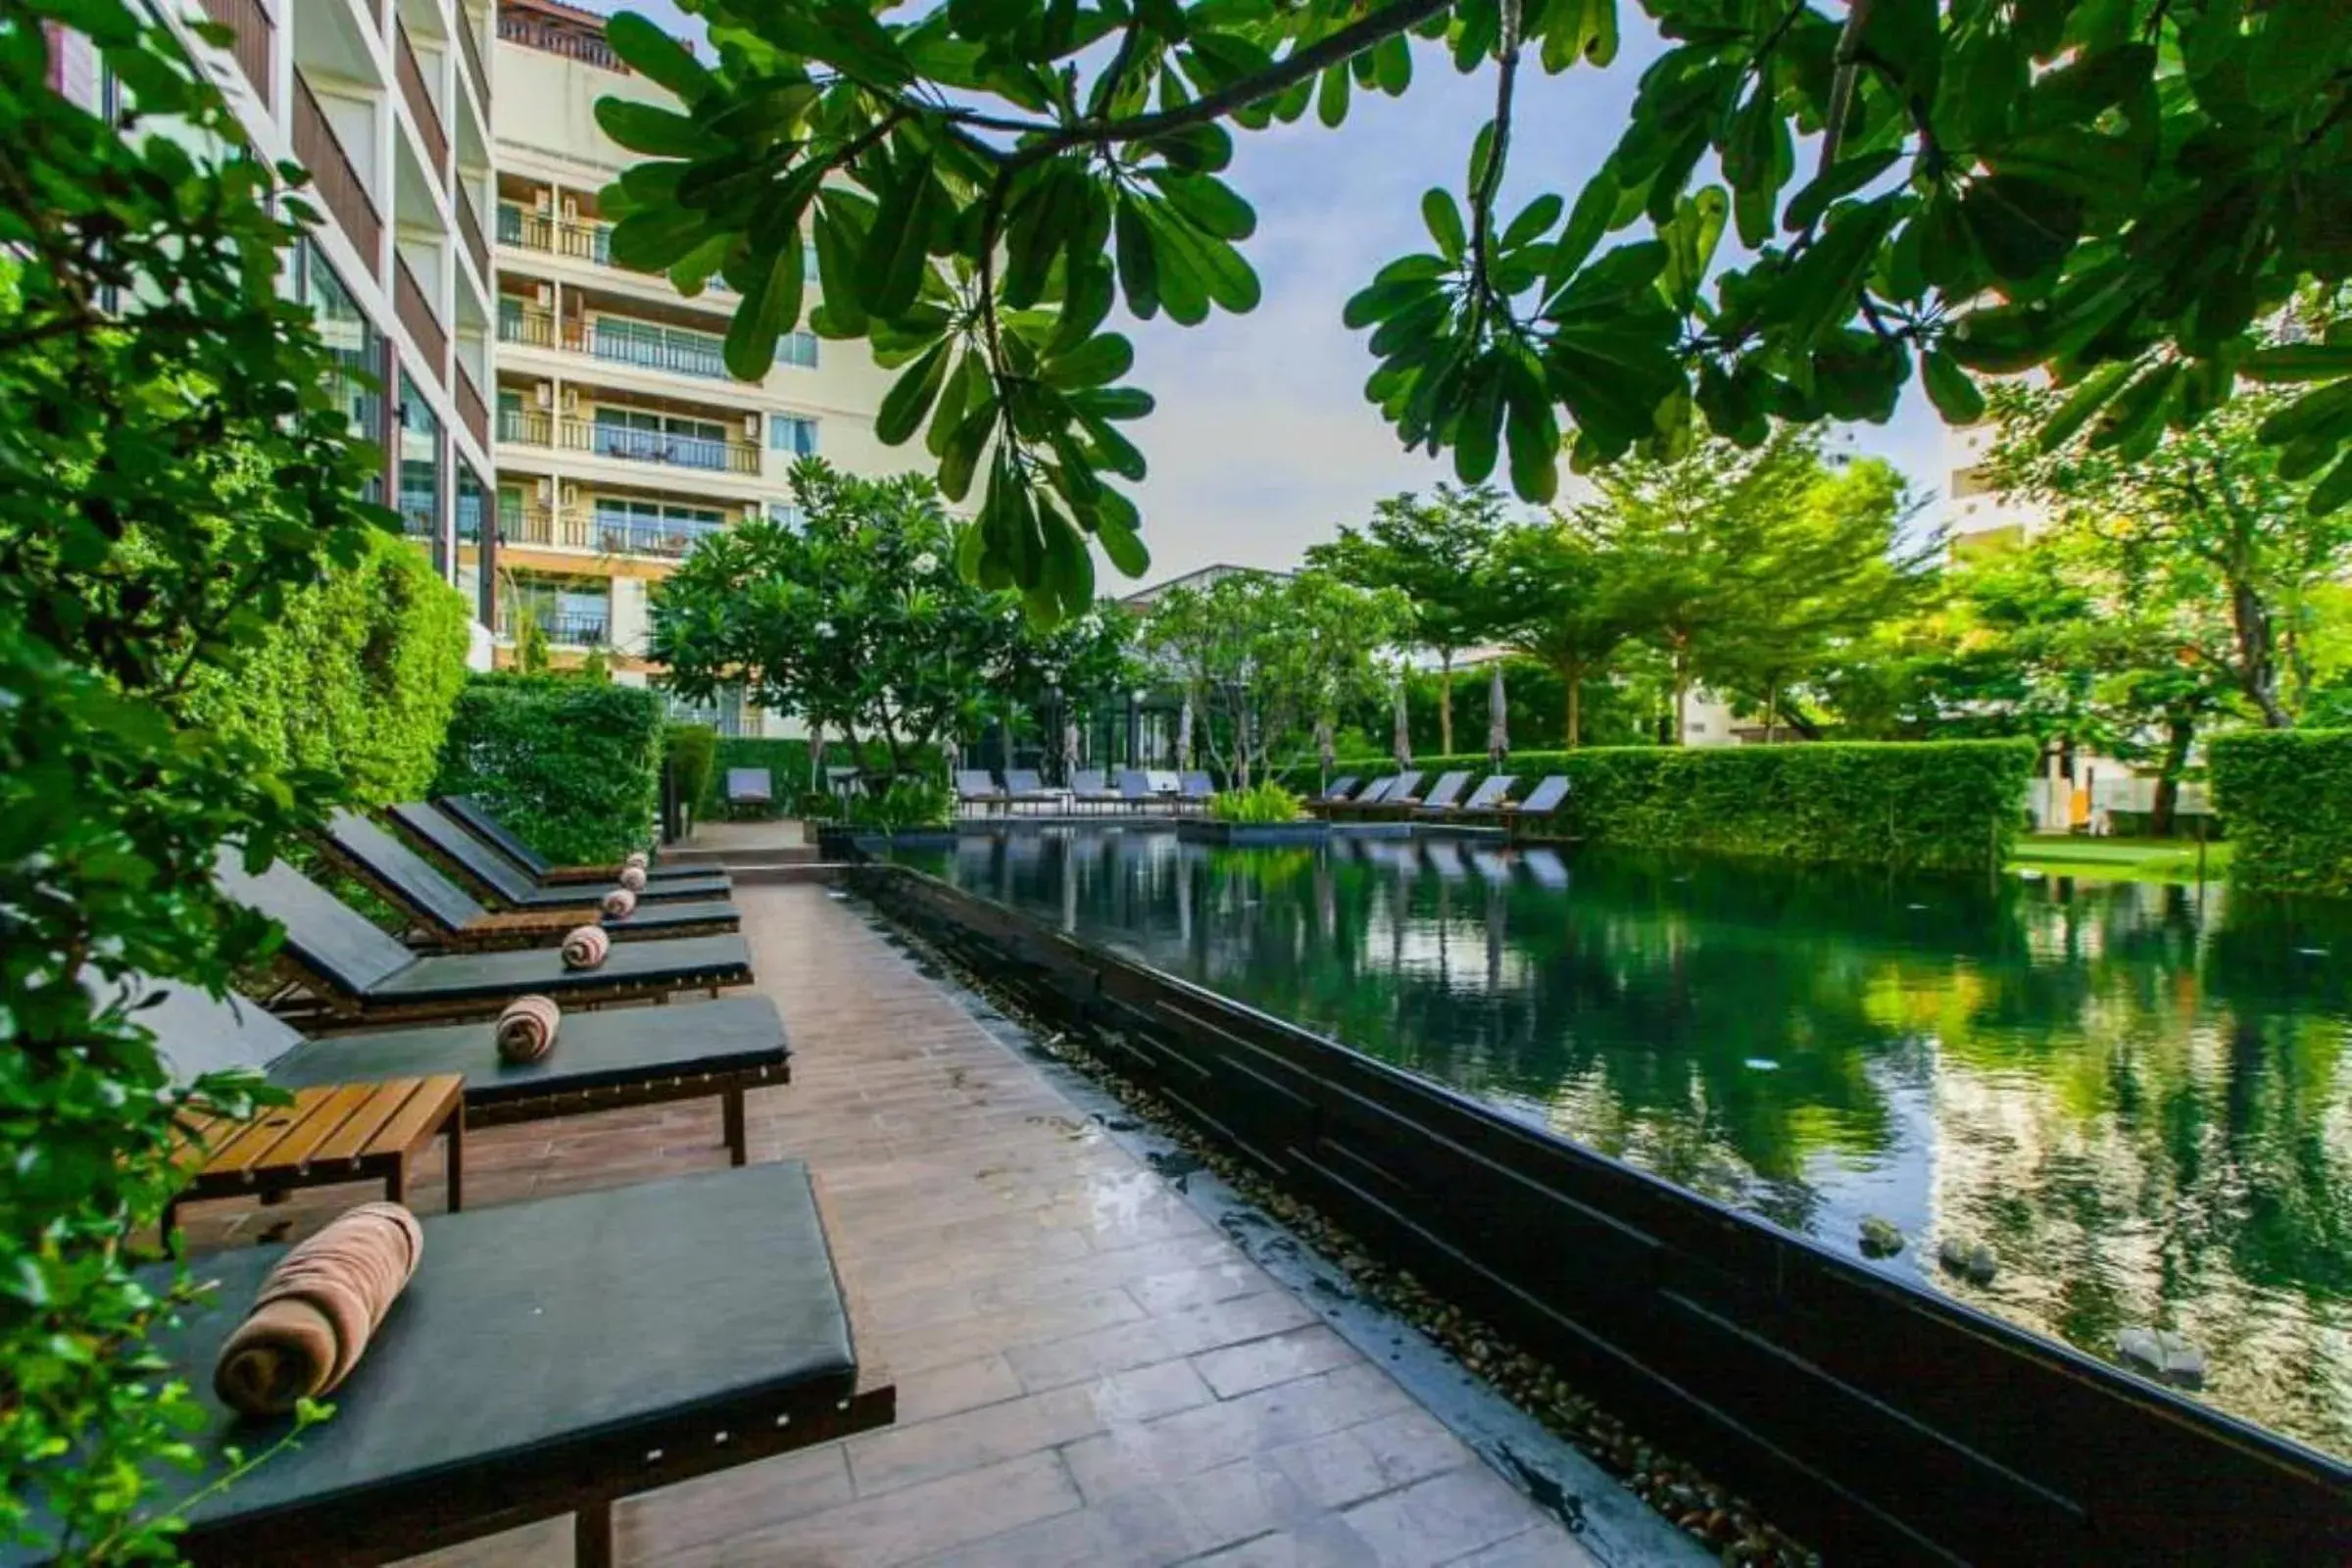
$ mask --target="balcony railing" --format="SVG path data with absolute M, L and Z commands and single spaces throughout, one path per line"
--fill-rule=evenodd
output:
M 554 419 L 550 414 L 542 410 L 501 407 L 497 414 L 497 439 L 503 443 L 552 447 L 554 443 Z
M 585 344 L 567 342 L 565 347 L 584 350 L 598 360 L 709 379 L 731 379 L 723 359 L 723 337 L 710 334 L 644 336 L 601 318 L 585 335 Z
M 502 13 L 499 19 L 499 36 L 503 39 L 563 56 L 620 74 L 628 74 L 626 67 L 602 36 L 546 24 L 521 16 Z
M 567 418 L 561 425 L 562 444 L 564 448 L 622 460 L 736 473 L 759 473 L 761 466 L 761 448 L 746 443 Z
M 487 447 L 490 441 L 488 411 L 483 399 L 466 368 L 462 362 L 455 370 L 456 399 L 462 421 L 479 443 Z
M 405 27 L 396 21 L 396 71 L 404 97 L 426 147 L 436 183 L 446 180 L 447 136 Z
M 543 504 L 501 505 L 499 513 L 499 540 L 501 544 L 586 550 L 592 548 L 592 534 L 586 517 L 576 511 L 559 512 Z
M 554 317 L 542 313 L 501 311 L 498 322 L 499 341 L 532 347 L 553 348 L 557 335 Z
M 372 274 L 379 275 L 382 221 L 358 173 L 307 81 L 296 73 L 293 143 L 296 157 L 309 172 L 320 201 L 334 217 Z
M 416 345 L 430 366 L 433 378 L 439 380 L 446 376 L 447 357 L 447 336 L 421 286 L 417 283 L 405 259 L 395 256 L 396 280 L 395 303 L 398 316 Z
M 272 25 L 257 0 L 201 0 L 208 19 L 233 30 L 236 36 L 230 51 L 241 72 L 258 96 L 268 105 L 271 97 Z
M 498 240 L 503 244 L 587 262 L 621 270 L 611 257 L 612 224 L 597 220 L 560 219 L 513 204 L 502 204 L 499 210 Z M 722 278 L 714 274 L 705 284 L 706 293 L 728 294 L 733 292 Z
M 569 647 L 600 647 L 608 644 L 610 623 L 608 613 L 593 612 L 542 612 L 537 614 L 541 627 L 552 644 Z
M 595 548 L 606 554 L 631 555 L 673 560 L 686 558 L 701 539 L 723 531 L 725 525 L 695 521 L 626 518 L 600 515 L 594 518 Z
M 456 206 L 460 228 L 466 251 L 473 261 L 478 275 L 486 282 L 494 281 L 488 250 L 471 198 L 464 184 L 460 183 L 456 189 Z
M 542 504 L 503 505 L 499 512 L 499 540 L 502 545 L 516 545 L 670 560 L 683 559 L 703 537 L 722 531 L 725 525 L 692 521 L 619 517 L 573 509 L 557 510 Z

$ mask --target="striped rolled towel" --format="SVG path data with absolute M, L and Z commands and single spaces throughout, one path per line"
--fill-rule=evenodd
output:
M 562 1014 L 556 1001 L 542 995 L 526 995 L 512 1002 L 499 1015 L 494 1026 L 495 1045 L 501 1059 L 518 1065 L 538 1061 L 551 1051 Z
M 626 918 L 634 911 L 637 902 L 637 893 L 624 886 L 618 886 L 607 892 L 601 900 L 601 908 L 604 915 L 612 919 Z
M 610 949 L 610 939 L 600 926 L 589 925 L 576 928 L 564 937 L 561 949 L 563 959 L 566 967 L 572 969 L 585 969 L 597 967 L 605 960 Z
M 330 1394 L 350 1373 L 421 1257 L 421 1231 L 413 1213 L 397 1202 L 371 1202 L 351 1208 L 288 1251 L 267 1275 L 250 1312 L 223 1345 L 215 1369 L 215 1393 L 231 1408 L 251 1416 L 284 1415 L 302 1399 Z
M 647 883 L 647 873 L 643 868 L 632 866 L 624 866 L 618 876 L 618 882 L 622 888 L 633 893 L 642 893 Z
M 650 865 L 650 857 L 645 851 L 630 852 L 624 858 L 624 866 L 645 871 Z

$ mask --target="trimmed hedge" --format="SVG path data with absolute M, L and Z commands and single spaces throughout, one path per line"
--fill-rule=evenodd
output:
M 2259 889 L 2352 897 L 2352 730 L 2243 731 L 2217 737 L 2207 747 L 2208 769 L 2218 806 L 2235 845 L 2230 876 L 2241 885 Z
M 190 700 L 190 713 L 201 722 L 259 744 L 277 769 L 305 768 L 337 775 L 360 804 L 378 805 L 421 795 L 433 778 L 450 716 L 466 675 L 468 608 L 463 596 L 438 578 L 416 544 L 388 534 L 376 536 L 359 564 L 287 598 L 284 614 L 254 653 L 232 668 L 206 670 Z
M 664 717 L 662 697 L 646 688 L 554 676 L 502 673 L 474 675 L 458 698 L 434 791 L 476 794 L 541 853 L 559 863 L 608 862 L 654 842 Z
M 1504 765 L 1528 788 L 1545 774 L 1564 773 L 1572 780 L 1568 801 L 1554 823 L 1555 830 L 1590 842 L 1658 850 L 1691 850 L 1822 863 L 1854 863 L 1912 868 L 1987 869 L 2002 863 L 2019 830 L 2037 748 L 2031 740 L 1902 743 L 1829 743 L 1776 746 L 1584 748 L 1574 752 L 1512 752 Z M 1482 776 L 1491 770 L 1486 755 L 1416 758 L 1414 765 L 1431 776 L 1457 767 Z M 1384 760 L 1347 763 L 1348 771 L 1391 768 Z
M 702 805 L 710 791 L 719 739 L 716 731 L 707 725 L 670 724 L 664 730 L 664 752 L 679 799 L 696 819 L 702 816 Z

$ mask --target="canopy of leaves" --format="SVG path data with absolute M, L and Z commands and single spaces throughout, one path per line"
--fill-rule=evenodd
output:
M 184 1429 L 203 1417 L 184 1385 L 160 1377 L 144 1343 L 151 1328 L 195 1296 L 191 1278 L 161 1290 L 133 1275 L 180 1180 L 174 1120 L 192 1101 L 241 1114 L 260 1084 L 250 1072 L 177 1083 L 137 1014 L 152 975 L 219 990 L 274 945 L 270 923 L 224 905 L 212 886 L 215 856 L 229 845 L 261 858 L 341 794 L 340 781 L 292 760 L 281 768 L 254 736 L 197 723 L 191 698 L 209 680 L 234 677 L 300 592 L 358 560 L 392 514 L 355 500 L 383 458 L 355 447 L 310 310 L 276 292 L 295 223 L 274 214 L 282 172 L 248 156 L 221 97 L 149 14 L 110 0 L 24 0 L 0 23 L 0 1544 L 72 1561 L 148 1560 L 167 1552 L 175 1522 L 150 1495 L 157 1466 L 193 1463 Z M 77 30 L 136 107 L 111 124 L 52 90 L 51 29 Z
M 2332 507 L 2352 492 L 2352 337 L 2264 348 L 2248 329 L 2309 278 L 2343 280 L 2352 257 L 2352 9 L 2332 0 L 1641 0 L 1669 48 L 1643 74 L 1628 128 L 1591 183 L 1499 208 L 1518 93 L 1617 53 L 1620 0 L 962 0 L 879 14 L 854 0 L 701 0 L 717 61 L 701 61 L 633 13 L 613 18 L 608 36 L 626 62 L 677 95 L 680 110 L 607 98 L 601 124 L 646 160 L 606 192 L 616 260 L 696 291 L 720 274 L 741 294 L 726 352 L 736 374 L 760 375 L 818 286 L 808 322 L 823 336 L 865 339 L 901 373 L 878 421 L 886 442 L 924 438 L 951 499 L 983 490 L 967 564 L 987 587 L 1022 587 L 1039 613 L 1082 610 L 1093 598 L 1089 535 L 1128 573 L 1145 565 L 1133 499 L 1146 458 L 1119 426 L 1150 412 L 1111 308 L 1190 325 L 1257 304 L 1250 204 L 1223 180 L 1234 134 L 1314 116 L 1336 126 L 1359 93 L 1408 90 L 1419 38 L 1441 45 L 1456 71 L 1492 73 L 1494 112 L 1468 149 L 1461 185 L 1420 197 L 1430 247 L 1382 265 L 1344 314 L 1380 362 L 1365 390 L 1407 445 L 1451 452 L 1465 484 L 1504 467 L 1522 499 L 1552 500 L 1563 447 L 1587 469 L 1641 447 L 1671 456 L 1707 432 L 1753 446 L 1780 420 L 1886 418 L 1915 373 L 1947 418 L 1975 418 L 1982 401 L 1971 374 L 2043 367 L 2100 415 L 2100 438 L 2129 448 L 2227 402 L 2240 374 L 2319 382 L 2265 432 L 2328 474 L 2312 503 Z M 1743 254 L 1717 257 L 1728 228 Z

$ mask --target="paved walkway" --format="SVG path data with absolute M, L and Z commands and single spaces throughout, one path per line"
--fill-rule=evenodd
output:
M 899 1385 L 898 1425 L 840 1444 L 715 1475 L 625 1504 L 615 1514 L 623 1562 L 887 1568 L 898 1564 L 1085 1565 L 1585 1565 L 1594 1561 L 1549 1517 L 1495 1476 L 1382 1371 L 1349 1348 L 860 920 L 821 887 L 739 888 L 758 973 L 789 1020 L 795 1082 L 752 1096 L 752 1158 L 805 1157 L 828 1185 L 840 1255 L 862 1294 L 859 1345 L 884 1359 Z M 723 1164 L 714 1108 L 690 1102 L 487 1131 L 467 1141 L 469 1206 Z M 434 1556 L 436 1566 L 569 1563 L 568 1525 L 560 1521 Z M 277 1209 L 234 1215 L 236 1231 L 285 1217 Z M 429 1179 L 416 1200 L 428 1210 L 440 1200 Z

